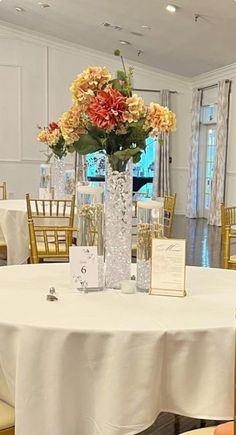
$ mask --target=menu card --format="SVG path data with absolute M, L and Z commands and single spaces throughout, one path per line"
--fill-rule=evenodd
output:
M 150 294 L 172 296 L 179 296 L 181 297 L 186 296 L 185 285 L 186 255 L 186 241 L 181 239 L 153 239 L 152 244 L 152 268 L 151 287 Z
M 76 246 L 74 247 L 70 247 L 70 271 L 72 284 L 73 288 L 86 291 L 86 289 L 93 288 L 95 289 L 98 288 L 98 265 L 97 246 Z

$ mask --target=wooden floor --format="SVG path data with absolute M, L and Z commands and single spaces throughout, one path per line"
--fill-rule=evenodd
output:
M 221 267 L 222 262 L 221 241 L 221 229 L 217 227 L 207 225 L 207 221 L 204 219 L 189 219 L 182 216 L 175 216 L 173 232 L 173 237 L 186 239 L 187 243 L 187 265 L 207 267 Z M 176 435 L 192 429 L 199 428 L 201 424 L 205 424 L 207 426 L 211 426 L 216 423 L 210 421 L 204 422 L 200 422 L 199 420 L 187 418 L 182 416 L 175 416 L 172 414 L 162 413 L 157 419 L 153 426 L 147 430 L 138 435 Z
M 222 228 L 208 225 L 206 219 L 189 219 L 182 216 L 178 215 L 174 217 L 173 237 L 186 239 L 187 243 L 187 265 L 207 267 L 221 267 L 222 263 L 221 238 L 221 229 Z

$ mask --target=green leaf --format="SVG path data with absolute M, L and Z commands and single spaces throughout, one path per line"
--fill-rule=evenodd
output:
M 124 71 L 118 70 L 117 73 L 117 80 L 121 80 L 125 82 L 126 84 L 127 82 L 127 77 Z
M 100 141 L 89 134 L 83 134 L 78 141 L 74 143 L 74 147 L 77 152 L 82 155 L 86 155 L 87 154 L 96 152 L 102 149 L 102 145 Z
M 135 156 L 141 153 L 141 149 L 138 147 L 136 148 L 131 148 L 115 152 L 114 155 L 115 156 L 120 160 L 129 160 L 130 158 Z
M 105 138 L 106 136 L 106 131 L 104 129 L 96 127 L 97 126 L 89 126 L 88 129 L 89 133 L 93 138 L 97 139 L 95 138 Z
M 141 158 L 141 154 L 143 153 L 140 152 L 138 153 L 137 154 L 133 156 L 133 163 L 135 164 L 139 162 Z

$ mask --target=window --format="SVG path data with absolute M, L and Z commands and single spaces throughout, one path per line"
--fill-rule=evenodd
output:
M 137 177 L 153 177 L 154 173 L 155 146 L 155 138 L 149 137 L 146 141 L 146 150 L 141 154 L 141 159 L 133 168 L 133 175 Z M 105 176 L 105 155 L 101 152 L 93 154 L 89 154 L 86 159 L 87 159 L 87 173 L 88 177 Z M 145 192 L 146 190 L 144 185 Z M 151 195 L 151 192 L 148 193 Z
M 216 131 L 217 109 L 217 104 L 211 104 L 209 105 L 202 106 L 201 111 L 200 138 L 199 166 L 198 175 L 198 211 L 199 217 L 203 217 L 208 218 L 209 211 L 211 199 L 212 188 L 214 173 L 216 150 Z
M 216 127 L 212 128 L 208 128 L 207 131 L 207 156 L 206 161 L 205 182 L 205 210 L 209 210 L 210 203 L 212 190 L 212 186 L 214 173 L 215 158 L 216 152 Z

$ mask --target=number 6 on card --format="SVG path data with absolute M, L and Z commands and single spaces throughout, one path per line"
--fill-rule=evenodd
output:
M 90 246 L 76 246 L 74 247 L 70 247 L 70 268 L 71 280 L 73 288 L 78 289 L 84 289 L 98 288 L 98 265 L 97 246 L 88 247 Z

